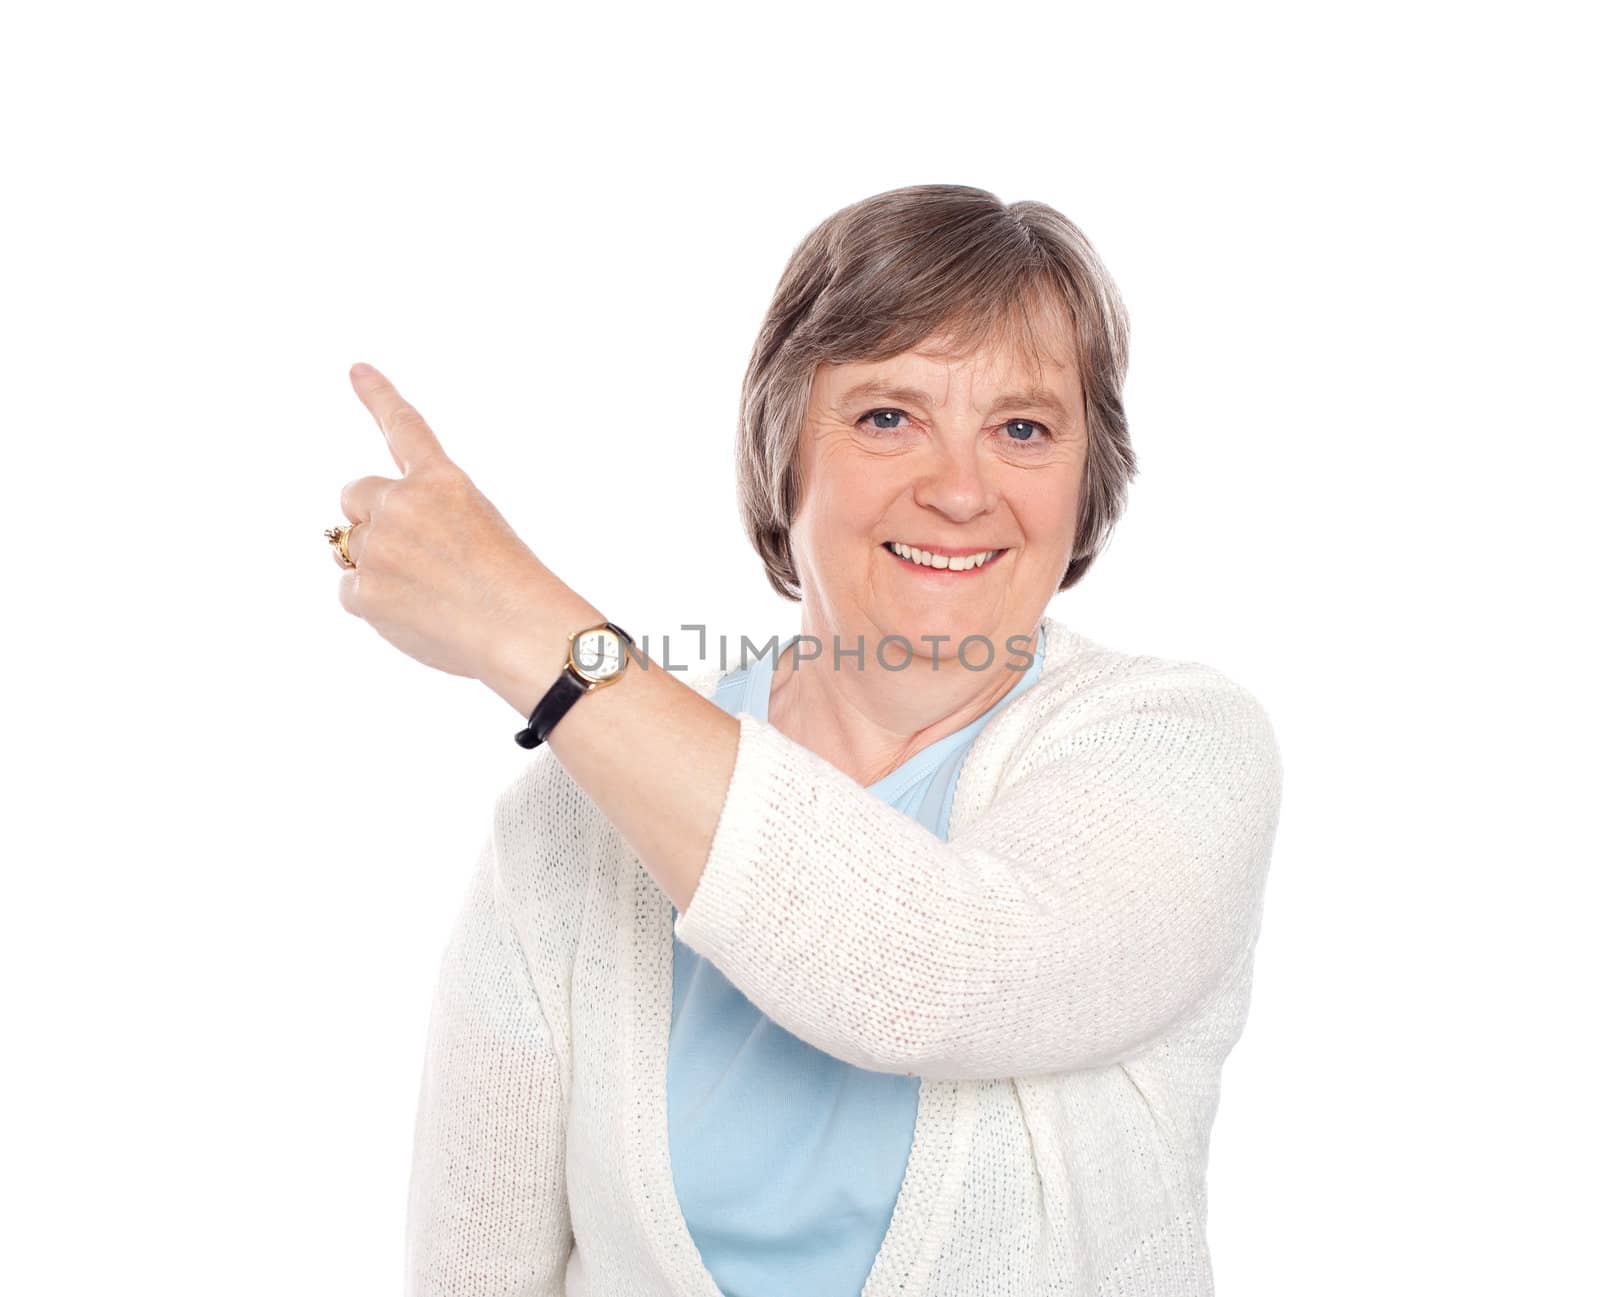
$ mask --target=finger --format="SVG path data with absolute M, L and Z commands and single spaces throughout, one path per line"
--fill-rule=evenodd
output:
M 377 421 L 384 434 L 392 456 L 403 474 L 419 464 L 444 453 L 441 445 L 418 411 L 401 397 L 392 384 L 378 371 L 370 366 L 358 364 L 351 369 L 350 378 L 356 393 Z
M 347 569 L 340 582 L 338 594 L 341 605 L 348 613 L 357 616 L 361 615 L 358 599 L 360 573 L 355 569 Z
M 352 480 L 343 487 L 340 494 L 340 506 L 347 519 L 353 522 L 364 522 L 371 518 L 387 492 L 397 484 L 397 480 L 375 475 L 371 475 Z

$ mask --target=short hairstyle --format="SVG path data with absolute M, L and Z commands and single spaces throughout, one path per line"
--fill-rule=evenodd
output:
M 991 192 L 970 186 L 935 184 L 888 190 L 843 208 L 814 228 L 792 253 L 757 336 L 742 387 L 737 438 L 738 502 L 743 526 L 764 564 L 769 582 L 783 598 L 799 601 L 800 585 L 790 546 L 790 526 L 800 501 L 800 445 L 817 366 L 881 360 L 915 348 L 931 337 L 948 338 L 957 355 L 991 337 L 1022 346 L 1038 364 L 1040 350 L 1032 313 L 1042 305 L 1063 307 L 1072 325 L 1088 443 L 1072 553 L 1057 590 L 1072 587 L 1087 571 L 1121 514 L 1129 482 L 1137 471 L 1122 401 L 1128 346 L 1127 317 L 1119 292 L 1091 244 L 1077 226 L 1042 201 L 1003 203 Z

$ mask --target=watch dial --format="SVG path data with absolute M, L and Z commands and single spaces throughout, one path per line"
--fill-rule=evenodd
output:
M 622 644 L 614 633 L 604 630 L 595 630 L 579 635 L 574 642 L 573 660 L 576 667 L 584 674 L 595 679 L 604 679 L 616 674 L 622 667 Z

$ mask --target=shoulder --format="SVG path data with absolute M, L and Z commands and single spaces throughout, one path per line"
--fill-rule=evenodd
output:
M 541 969 L 566 963 L 573 952 L 587 901 L 595 854 L 598 809 L 548 747 L 537 748 L 529 755 L 518 774 L 501 788 L 494 801 L 493 828 L 498 889 L 507 915 L 521 937 L 537 980 Z
M 1104 740 L 1124 744 L 1131 754 L 1143 751 L 1211 764 L 1229 762 L 1252 770 L 1262 793 L 1276 797 L 1282 774 L 1281 755 L 1273 723 L 1262 700 L 1250 688 L 1221 669 L 1199 661 L 1125 651 L 1084 636 L 1055 619 L 1047 617 L 1045 667 L 1032 692 L 1034 741 L 1048 748 L 1076 738 L 1078 745 Z
M 608 819 L 547 745 L 531 752 L 517 775 L 501 788 L 494 801 L 493 823 L 501 892 L 513 915 L 538 915 L 541 923 L 550 915 L 580 913 L 596 865 L 621 841 Z M 672 672 L 676 678 L 709 699 L 724 673 L 713 664 Z M 665 670 L 653 662 L 648 670 Z

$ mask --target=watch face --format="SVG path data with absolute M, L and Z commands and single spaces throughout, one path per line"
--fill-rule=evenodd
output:
M 611 678 L 624 668 L 622 641 L 615 633 L 606 629 L 591 629 L 580 634 L 573 640 L 571 657 L 574 669 L 589 680 L 598 681 Z

